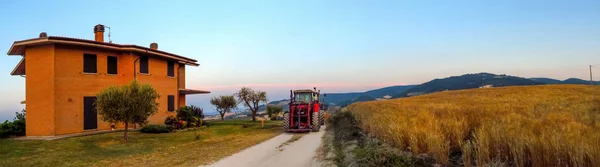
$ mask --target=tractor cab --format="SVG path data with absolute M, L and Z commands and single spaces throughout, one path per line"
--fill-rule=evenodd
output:
M 292 94 L 294 95 L 292 102 L 292 103 L 297 104 L 308 104 L 313 103 L 316 101 L 318 101 L 318 93 L 310 90 L 298 90 L 293 92 L 296 92 Z
M 284 113 L 284 127 L 286 131 L 318 131 L 323 121 L 322 118 L 322 114 L 320 111 L 320 103 L 319 99 L 320 93 L 314 87 L 314 90 L 307 89 L 305 90 L 300 90 L 290 91 L 289 113 Z

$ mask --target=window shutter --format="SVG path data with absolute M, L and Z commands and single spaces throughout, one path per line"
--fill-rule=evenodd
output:
M 97 56 L 94 54 L 84 54 L 83 71 L 85 73 L 97 73 Z
M 148 74 L 149 73 L 148 66 L 149 66 L 148 64 L 149 58 L 146 56 L 142 56 L 144 57 L 141 57 L 139 61 L 140 61 L 140 73 Z
M 117 74 L 118 69 L 117 64 L 118 64 L 117 61 L 118 60 L 117 57 L 111 56 L 107 56 L 107 74 Z
M 174 95 L 168 95 L 168 111 L 175 111 L 174 102 L 175 98 L 174 100 Z
M 167 70 L 168 70 L 167 72 L 168 76 L 173 77 L 174 77 L 174 62 L 170 61 L 168 61 L 167 64 Z

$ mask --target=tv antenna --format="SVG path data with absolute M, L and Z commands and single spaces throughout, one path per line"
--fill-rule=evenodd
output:
M 109 26 L 106 26 L 104 27 L 108 29 L 108 35 L 109 43 L 112 43 L 111 37 L 111 33 L 110 28 Z

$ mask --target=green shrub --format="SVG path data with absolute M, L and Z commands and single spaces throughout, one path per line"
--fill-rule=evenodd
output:
M 180 125 L 177 125 L 182 128 L 195 127 L 199 127 L 203 125 L 202 120 L 204 116 L 203 111 L 202 109 L 194 106 L 182 106 L 184 107 L 180 107 L 177 111 L 177 117 L 180 121 Z
M 140 129 L 140 132 L 145 133 L 168 133 L 172 132 L 174 128 L 172 126 L 160 125 L 147 125 Z
M 24 136 L 25 134 L 25 128 L 26 124 L 25 120 L 16 120 L 12 122 L 12 127 L 11 125 L 10 131 L 11 135 L 20 136 Z
M 203 109 L 195 106 L 193 105 L 191 105 L 190 108 L 193 112 L 194 116 L 200 119 L 203 119 L 205 117 L 203 111 Z
M 189 126 L 187 125 L 189 125 L 187 121 L 181 121 L 181 128 L 188 128 Z
M 171 115 L 171 116 L 166 117 L 164 123 L 166 125 L 172 125 L 180 121 L 179 120 L 176 116 Z
M 7 138 L 10 136 L 24 136 L 26 132 L 26 128 L 25 111 L 24 109 L 21 113 L 17 112 L 14 121 L 10 122 L 11 121 L 6 121 L 1 124 L 0 125 L 0 138 Z
M 385 166 L 417 166 L 423 164 L 422 160 L 412 155 L 412 154 L 400 151 L 386 144 L 382 143 L 376 139 L 370 138 L 365 141 L 360 143 L 362 144 L 354 150 L 355 156 L 356 161 L 363 166 L 367 167 L 372 166 L 372 167 Z
M 181 120 L 189 122 L 193 122 L 193 118 L 195 117 L 195 113 L 192 109 L 191 107 L 187 106 L 182 106 L 184 107 L 180 107 L 177 111 L 177 117 Z
M 24 109 L 20 112 L 16 112 L 16 116 L 15 116 L 14 120 L 18 120 L 25 121 L 26 119 L 26 110 Z
M 10 132 L 13 135 L 20 136 L 24 136 L 26 132 L 26 120 L 25 115 L 26 111 L 24 108 L 21 112 L 17 112 L 11 127 Z
M 4 129 L 0 129 L 0 139 L 3 138 L 8 138 L 10 134 L 9 130 Z
M 6 121 L 4 123 L 0 124 L 0 138 L 6 138 L 10 136 L 11 135 L 10 130 L 12 126 L 12 122 Z
M 429 157 L 422 157 L 416 156 L 408 152 L 404 152 L 377 139 L 364 134 L 362 130 L 358 126 L 358 124 L 352 113 L 348 112 L 338 112 L 331 117 L 331 122 L 327 128 L 333 128 L 333 144 L 335 157 L 334 159 L 338 166 L 346 166 L 350 163 L 366 167 L 391 166 L 431 166 L 434 160 Z M 346 153 L 344 150 L 349 148 L 353 148 L 351 152 Z M 346 159 L 351 156 L 353 158 Z M 352 162 L 347 162 L 348 160 Z
M 201 118 L 195 117 L 193 120 L 193 124 L 195 125 L 191 127 L 198 127 L 202 126 L 202 122 L 203 122 Z

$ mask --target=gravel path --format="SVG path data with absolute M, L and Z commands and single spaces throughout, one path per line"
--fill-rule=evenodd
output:
M 210 165 L 212 167 L 279 167 L 283 166 L 288 167 L 305 167 L 320 166 L 316 161 L 314 157 L 317 150 L 321 143 L 321 137 L 323 136 L 325 127 L 321 127 L 321 131 L 308 133 L 304 135 L 298 140 L 291 143 L 283 144 L 292 138 L 293 134 L 289 133 L 285 133 L 266 141 L 225 158 Z

